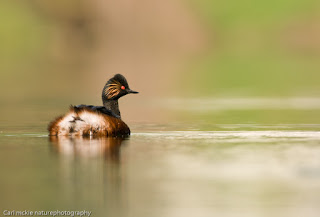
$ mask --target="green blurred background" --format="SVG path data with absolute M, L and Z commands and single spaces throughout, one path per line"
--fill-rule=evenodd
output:
M 105 82 L 115 73 L 121 73 L 126 76 L 132 89 L 140 91 L 140 95 L 127 97 L 121 100 L 121 111 L 128 122 L 143 121 L 172 120 L 179 116 L 197 119 L 207 119 L 222 123 L 264 122 L 269 123 L 319 123 L 320 65 L 320 2 L 316 0 L 299 1 L 295 0 L 261 1 L 216 1 L 210 0 L 166 1 L 86 1 L 82 0 L 54 1 L 29 0 L 25 1 L 0 1 L 0 79 L 1 121 L 11 125 L 23 121 L 31 123 L 37 120 L 43 125 L 55 115 L 64 112 L 69 104 L 101 104 L 101 91 Z M 241 109 L 233 99 L 253 99 L 253 102 L 241 101 Z M 221 105 L 228 113 L 216 112 Z M 261 102 L 256 99 L 276 99 Z M 205 99 L 200 102 L 195 102 L 191 99 Z M 307 105 L 301 109 L 295 105 Z M 16 117 L 16 123 L 12 122 L 12 116 Z M 222 98 L 228 101 L 214 101 Z M 169 110 L 177 111 L 172 115 Z M 212 105 L 206 108 L 209 101 Z

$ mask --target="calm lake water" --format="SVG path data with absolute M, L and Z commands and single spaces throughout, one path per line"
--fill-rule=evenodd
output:
M 0 186 L 0 211 L 7 210 L 84 210 L 92 211 L 92 216 L 121 216 L 144 217 L 156 216 L 163 217 L 241 216 L 245 217 L 268 216 L 291 217 L 320 216 L 320 124 L 297 123 L 293 124 L 261 124 L 257 123 L 237 124 L 214 124 L 210 121 L 194 122 L 176 122 L 168 124 L 148 123 L 130 123 L 133 134 L 127 139 L 108 138 L 92 139 L 71 138 L 49 139 L 46 130 L 46 121 L 38 120 L 34 122 L 28 120 L 23 124 L 1 122 L 0 139 L 0 168 L 1 173 Z M 53 117 L 50 112 L 46 117 Z

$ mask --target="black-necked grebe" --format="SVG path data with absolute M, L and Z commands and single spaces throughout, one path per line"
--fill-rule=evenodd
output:
M 118 99 L 123 96 L 130 93 L 138 93 L 138 92 L 131 90 L 124 76 L 120 74 L 117 74 L 109 80 L 105 85 L 102 92 L 102 96 L 103 106 L 83 105 L 71 106 L 69 112 L 66 114 L 57 118 L 48 125 L 49 136 L 66 136 L 70 135 L 81 136 L 126 136 L 130 135 L 130 129 L 121 119 L 118 102 Z

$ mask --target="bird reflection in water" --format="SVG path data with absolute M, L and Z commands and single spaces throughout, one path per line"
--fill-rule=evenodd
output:
M 121 151 L 128 139 L 123 138 L 105 137 L 94 138 L 76 137 L 50 137 L 52 151 L 59 156 L 58 160 L 60 165 L 59 173 L 60 181 L 59 185 L 63 188 L 64 195 L 62 196 L 71 207 L 76 204 L 80 207 L 90 207 L 97 215 L 100 211 L 105 214 L 107 213 L 112 216 L 122 216 L 124 208 L 126 204 L 127 193 L 124 186 L 126 185 L 125 175 L 121 169 Z
M 116 163 L 120 163 L 120 154 L 121 146 L 125 145 L 121 143 L 126 139 L 125 138 L 111 137 L 99 137 L 95 138 L 85 137 L 66 137 L 68 136 L 58 137 L 54 136 L 49 138 L 53 146 L 51 147 L 57 152 L 64 155 L 73 156 L 77 156 L 85 158 L 89 158 L 104 157 L 106 161 Z

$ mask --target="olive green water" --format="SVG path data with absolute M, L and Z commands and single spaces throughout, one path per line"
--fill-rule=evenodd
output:
M 168 123 L 145 123 L 131 122 L 132 135 L 126 140 L 111 138 L 89 139 L 69 138 L 51 139 L 47 136 L 46 123 L 58 112 L 38 105 L 30 108 L 29 116 L 21 120 L 10 121 L 8 116 L 2 116 L 0 139 L 0 193 L 1 214 L 5 210 L 62 210 L 83 210 L 92 211 L 92 216 L 123 216 L 142 217 L 157 216 L 161 217 L 212 216 L 277 216 L 281 217 L 320 216 L 320 124 L 311 121 L 308 115 L 318 111 L 300 110 L 292 110 L 297 116 L 288 124 L 275 123 L 266 118 L 261 118 L 266 111 L 254 110 L 204 114 L 194 113 L 192 117 L 204 117 L 196 121 L 191 118 Z M 277 114 L 284 117 L 289 118 L 288 110 L 277 110 Z M 260 114 L 259 118 L 247 114 Z M 236 112 L 238 119 L 232 119 Z M 26 111 L 28 115 L 28 105 Z

